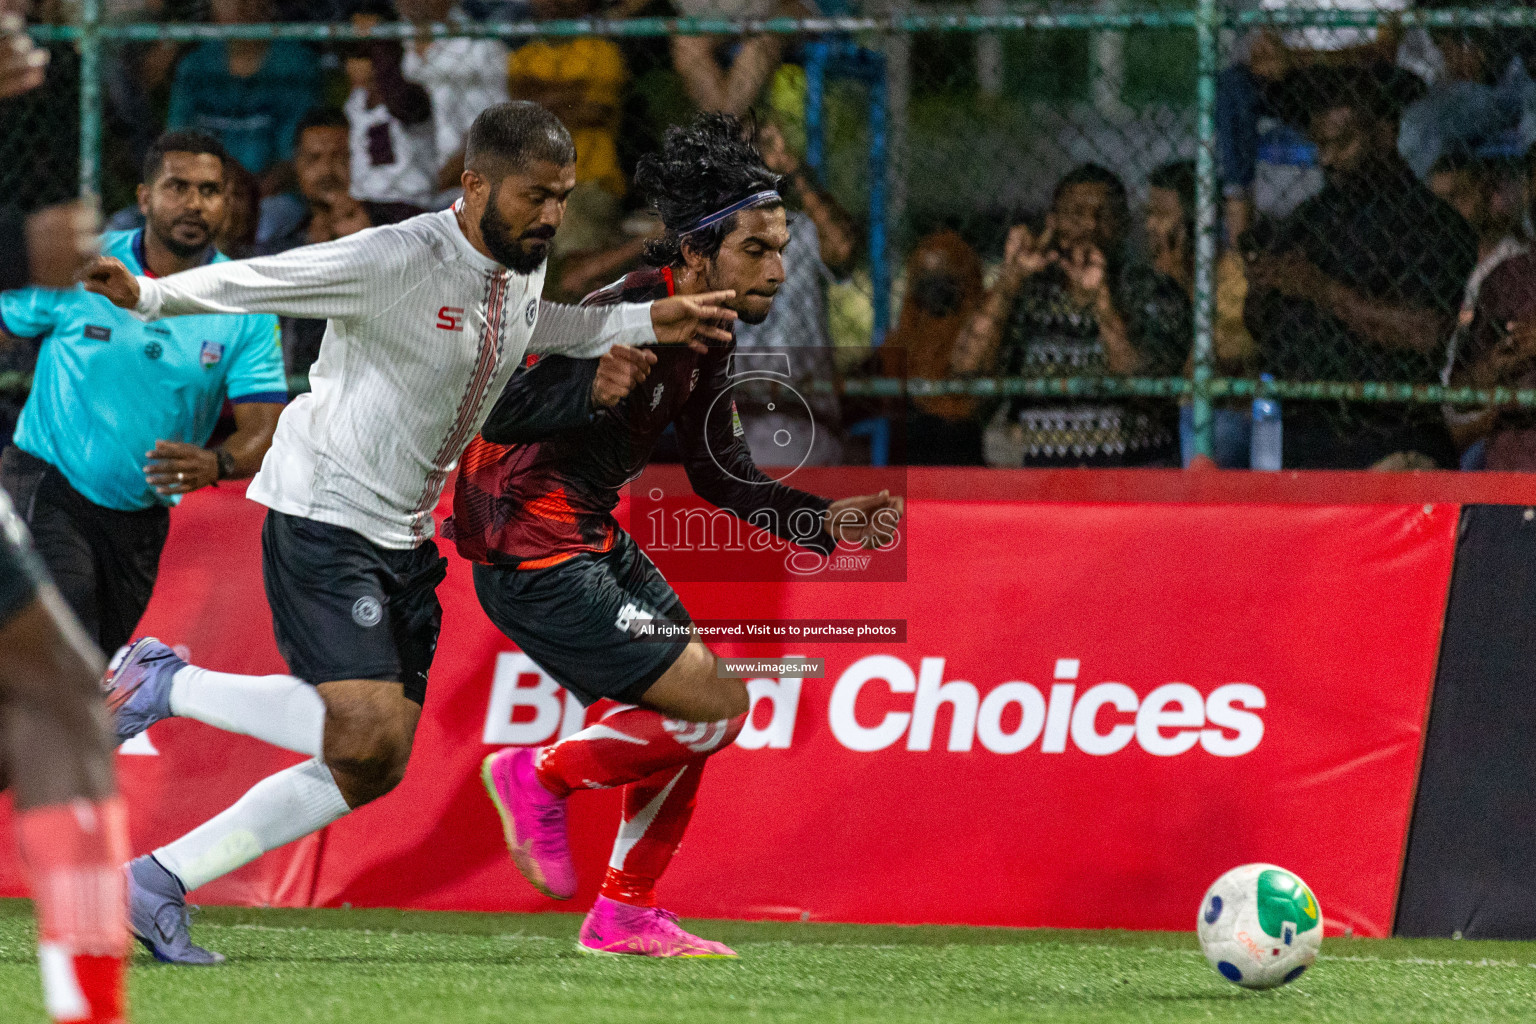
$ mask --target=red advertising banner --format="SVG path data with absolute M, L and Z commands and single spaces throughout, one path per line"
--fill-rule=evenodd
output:
M 669 908 L 690 916 L 1188 930 L 1206 886 L 1226 869 L 1251 860 L 1284 864 L 1312 884 L 1332 927 L 1375 936 L 1389 933 L 1453 555 L 1458 506 L 1447 502 L 1352 505 L 1012 501 L 966 498 L 937 471 L 916 471 L 900 539 L 904 581 L 851 582 L 852 562 L 831 581 L 678 583 L 696 620 L 905 623 L 903 631 L 857 639 L 714 643 L 718 654 L 825 658 L 822 678 L 753 678 L 754 716 L 735 746 L 709 762 L 692 828 L 659 893 Z M 617 821 L 616 792 L 574 796 L 571 829 L 584 888 L 571 906 L 540 898 L 512 869 L 476 769 L 496 745 L 544 743 L 593 719 L 488 623 L 476 604 L 467 563 L 451 555 L 443 634 L 409 773 L 392 795 L 193 894 L 198 902 L 481 910 L 583 909 L 598 885 Z M 145 631 L 186 648 L 196 663 L 231 672 L 280 672 L 258 569 L 261 509 L 227 487 L 195 495 L 178 508 Z M 296 756 L 189 721 L 169 720 L 126 746 L 117 759 L 139 853 L 200 823 Z M 0 896 L 24 891 L 12 852 L 0 843 Z M 816 478 L 826 493 L 861 493 L 846 473 Z

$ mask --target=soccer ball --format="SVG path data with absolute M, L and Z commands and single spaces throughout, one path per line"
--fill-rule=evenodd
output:
M 1321 944 L 1323 928 L 1320 908 L 1313 893 L 1298 876 L 1278 866 L 1260 863 L 1240 866 L 1219 877 L 1206 894 L 1200 909 L 1197 930 L 1203 953 L 1214 968 L 1226 979 L 1245 988 L 1264 989 L 1277 987 L 1297 979 L 1316 958 Z

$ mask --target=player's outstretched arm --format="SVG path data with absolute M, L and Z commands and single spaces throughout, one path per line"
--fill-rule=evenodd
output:
M 723 343 L 731 340 L 730 324 L 737 314 L 719 304 L 735 296 L 733 290 L 686 296 L 675 296 L 645 304 L 626 303 L 577 307 L 541 301 L 538 320 L 528 345 L 529 352 L 566 355 L 576 358 L 598 358 L 615 345 L 686 344 L 702 354 L 708 351 L 708 341 Z
M 313 319 L 340 319 L 381 316 L 410 291 L 405 274 L 417 243 L 393 226 L 362 231 L 330 242 L 296 248 L 283 253 L 246 260 L 212 263 L 158 279 L 134 275 L 119 260 L 100 256 L 88 264 L 81 275 L 85 288 L 146 319 L 180 315 L 266 313 Z

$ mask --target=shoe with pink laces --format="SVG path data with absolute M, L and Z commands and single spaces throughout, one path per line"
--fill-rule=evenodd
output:
M 551 793 L 539 781 L 534 770 L 535 750 L 528 748 L 508 748 L 489 755 L 482 763 L 482 780 L 500 817 L 507 846 L 516 867 L 535 888 L 551 898 L 565 900 L 575 895 L 577 884 L 567 836 L 566 800 Z
M 578 952 L 594 955 L 631 955 L 664 958 L 734 958 L 738 955 L 724 944 L 700 938 L 685 931 L 674 914 L 658 908 L 628 905 L 600 896 L 583 923 L 577 945 Z

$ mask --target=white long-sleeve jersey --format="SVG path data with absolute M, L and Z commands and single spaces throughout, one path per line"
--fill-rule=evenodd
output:
M 352 529 L 385 548 L 405 549 L 421 544 L 435 531 L 432 515 L 445 481 L 526 351 L 595 358 L 617 343 L 640 345 L 656 342 L 648 304 L 580 308 L 541 302 L 544 267 L 527 276 L 511 272 L 474 249 L 457 225 L 455 211 L 447 210 L 267 257 L 207 265 L 159 279 L 139 277 L 141 318 L 210 313 L 266 313 L 329 320 L 318 359 L 310 370 L 311 393 L 298 397 L 282 412 L 271 447 L 247 494 L 270 509 Z

